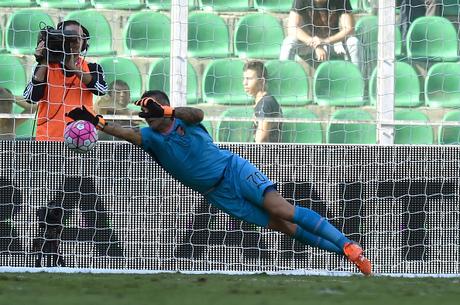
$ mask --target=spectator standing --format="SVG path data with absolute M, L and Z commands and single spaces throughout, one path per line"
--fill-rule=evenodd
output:
M 282 117 L 282 110 L 276 99 L 267 93 L 267 81 L 268 77 L 266 69 L 264 65 L 261 61 L 248 61 L 243 68 L 243 84 L 245 92 L 255 99 L 254 111 L 255 121 L 254 125 L 255 133 L 255 143 L 277 142 L 281 142 L 281 130 L 282 126 L 280 122 L 270 122 L 264 119 L 269 118 L 278 118 Z

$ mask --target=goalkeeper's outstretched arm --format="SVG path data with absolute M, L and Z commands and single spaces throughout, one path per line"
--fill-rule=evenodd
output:
M 196 124 L 200 123 L 203 119 L 204 117 L 204 113 L 201 109 L 190 107 L 178 107 L 174 109 L 175 117 L 176 117 L 182 120 L 187 123 L 192 124 Z
M 138 116 L 145 118 L 147 122 L 150 126 L 158 131 L 161 131 L 161 127 L 169 127 L 171 118 L 176 117 L 189 124 L 195 124 L 199 123 L 203 120 L 204 114 L 201 109 L 190 107 L 179 107 L 175 109 L 168 106 L 163 106 L 158 104 L 152 100 L 148 100 L 143 107 L 143 111 Z M 125 140 L 135 145 L 140 146 L 142 142 L 140 130 L 127 127 L 125 127 L 113 122 L 106 122 L 102 116 L 94 113 L 83 105 L 81 108 L 75 108 L 68 113 L 66 113 L 66 116 L 74 120 L 85 120 L 91 122 L 98 129 L 108 134 Z M 153 121 L 157 122 L 151 125 Z
M 124 127 L 114 122 L 107 122 L 102 131 L 108 134 L 125 140 L 135 145 L 140 146 L 142 142 L 141 134 L 139 130 L 140 129 L 136 129 L 128 127 Z
M 69 113 L 66 113 L 66 116 L 74 120 L 84 120 L 89 122 L 93 124 L 97 129 L 102 131 L 113 136 L 123 139 L 132 143 L 133 144 L 140 146 L 142 142 L 141 134 L 140 131 L 132 128 L 126 128 L 116 123 L 110 122 L 106 122 L 104 118 L 100 115 L 94 113 L 90 110 L 83 106 L 72 109 Z
M 136 145 L 140 146 L 142 142 L 141 134 L 139 130 L 127 127 L 124 127 L 116 123 L 108 122 L 104 126 L 101 130 L 106 133 L 119 138 L 123 139 Z M 195 124 L 199 123 L 203 120 L 204 114 L 202 110 L 197 108 L 189 107 L 178 107 L 173 110 L 174 116 L 180 119 L 189 124 Z

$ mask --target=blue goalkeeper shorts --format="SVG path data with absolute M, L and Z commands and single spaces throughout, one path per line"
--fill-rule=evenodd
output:
M 237 155 L 234 155 L 227 166 L 222 181 L 210 192 L 205 195 L 205 198 L 213 205 L 232 216 L 237 218 L 262 227 L 267 227 L 269 220 L 269 214 L 263 208 L 264 195 L 266 191 L 276 190 L 276 185 L 272 182 L 251 163 Z

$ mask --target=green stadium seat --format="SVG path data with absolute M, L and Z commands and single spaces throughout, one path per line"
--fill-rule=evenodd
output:
M 394 144 L 412 144 L 417 145 L 430 144 L 434 144 L 434 136 L 432 127 L 428 125 L 411 125 L 395 125 L 394 130 Z M 429 122 L 428 117 L 423 113 L 412 109 L 410 110 L 396 110 L 394 116 L 394 120 L 405 120 L 416 121 Z
M 14 1 L 8 0 L 0 0 L 0 7 L 31 7 L 35 6 L 35 0 L 12 0 Z
M 363 57 L 363 61 L 366 67 L 366 76 L 369 77 L 375 67 L 377 63 L 378 41 L 378 16 L 367 15 L 369 16 L 363 16 L 359 18 L 355 25 L 355 34 L 361 43 Z M 400 57 L 402 53 L 401 33 L 399 27 L 395 27 L 395 56 Z
M 154 10 L 170 10 L 171 8 L 171 0 L 146 0 L 146 6 L 151 9 Z M 189 0 L 188 2 L 188 6 L 189 10 L 192 10 L 196 8 L 195 1 L 193 0 Z
M 283 13 L 285 13 L 289 12 L 292 6 L 292 0 L 254 0 L 254 6 L 257 10 L 264 11 Z
M 17 139 L 19 138 L 23 138 L 24 140 L 29 139 L 30 139 L 36 136 L 36 127 L 35 123 L 36 121 L 32 119 L 27 119 L 27 120 L 19 125 L 15 128 L 15 135 Z
M 36 124 L 35 126 L 36 120 L 34 119 L 28 119 L 15 127 L 15 134 L 16 138 L 20 138 L 29 139 L 33 137 L 35 137 L 36 133 Z M 16 114 L 20 114 L 24 112 L 24 109 L 16 104 L 13 104 L 13 113 Z
M 406 47 L 408 58 L 416 60 L 447 61 L 458 61 L 458 47 L 457 32 L 453 24 L 448 19 L 437 16 L 424 16 L 416 19 L 409 28 L 407 35 Z
M 247 11 L 251 9 L 248 5 L 248 0 L 231 0 L 233 1 L 225 0 L 198 0 L 199 8 L 203 10 L 210 11 L 210 10 L 215 11 Z
M 37 4 L 44 8 L 52 8 L 73 9 L 80 9 L 87 8 L 91 6 L 91 4 L 89 0 L 37 0 Z
M 363 16 L 359 18 L 355 25 L 355 35 L 359 38 L 365 49 L 369 49 L 376 52 L 377 48 L 378 36 L 378 16 L 369 15 L 367 16 Z
M 460 107 L 460 63 L 435 63 L 428 71 L 425 81 L 425 102 L 427 106 L 434 107 Z
M 321 123 L 317 122 L 310 122 L 288 123 L 284 122 L 282 125 L 282 143 L 304 143 L 319 144 L 323 142 L 323 133 Z M 305 108 L 283 108 L 283 118 L 296 118 L 308 120 L 318 120 L 317 116 L 311 111 Z
M 320 64 L 314 74 L 313 87 L 313 94 L 314 100 L 318 105 L 325 106 L 359 106 L 364 105 L 365 102 L 363 98 L 364 94 L 364 81 L 360 71 L 357 66 L 350 62 L 341 60 L 330 60 Z
M 245 92 L 243 86 L 243 70 L 244 62 L 237 59 L 218 59 L 210 62 L 203 72 L 202 94 L 204 102 L 208 103 L 217 104 L 240 105 L 248 105 L 253 104 L 253 100 Z
M 229 54 L 230 41 L 228 28 L 224 20 L 218 15 L 211 13 L 193 12 L 189 14 L 188 33 L 188 57 L 227 57 Z
M 14 54 L 29 54 L 27 55 L 34 54 L 37 43 L 38 34 L 42 25 L 54 26 L 54 22 L 50 16 L 42 11 L 29 9 L 22 9 L 16 11 L 11 14 L 7 22 L 5 39 L 7 51 Z
M 171 35 L 170 30 L 170 18 L 162 13 L 147 11 L 142 11 L 130 15 L 127 24 L 124 29 L 123 34 L 123 40 L 125 52 L 127 55 L 136 56 L 169 56 L 170 50 L 170 39 Z
M 164 58 L 153 62 L 150 67 L 148 75 L 148 81 L 147 85 L 149 90 L 161 90 L 165 92 L 169 95 L 170 87 L 170 58 Z M 196 104 L 198 101 L 197 95 L 198 90 L 197 75 L 192 65 L 188 61 L 187 66 L 187 91 L 186 96 L 187 104 Z
M 234 38 L 234 49 L 235 55 L 241 58 L 271 58 L 275 59 L 279 57 L 282 42 L 284 38 L 284 32 L 279 20 L 275 17 L 269 14 L 259 13 L 245 15 L 239 19 L 235 27 Z
M 18 96 L 22 96 L 22 95 L 27 83 L 26 72 L 23 65 L 21 61 L 18 57 L 8 54 L 0 54 L 0 87 L 2 87 L 10 90 L 12 94 Z
M 441 2 L 442 4 L 440 8 L 440 12 L 441 16 L 456 16 L 458 17 L 460 9 L 460 4 L 458 0 L 440 0 L 437 2 Z
M 364 110 L 357 108 L 352 109 L 341 109 L 337 110 L 332 114 L 331 119 L 332 120 L 369 121 L 369 123 L 338 123 L 330 122 L 327 127 L 326 140 L 327 143 L 342 144 L 376 144 L 376 126 L 371 114 Z
M 309 82 L 307 74 L 301 65 L 294 61 L 288 61 L 270 60 L 265 63 L 268 75 L 267 85 L 268 84 L 268 92 L 275 97 L 280 105 L 285 106 L 299 106 L 311 103 L 311 99 L 309 99 Z
M 117 80 L 121 80 L 127 83 L 130 89 L 131 100 L 135 101 L 139 99 L 142 94 L 142 77 L 140 72 L 138 68 L 134 62 L 130 58 L 112 57 L 107 58 L 103 58 L 98 62 L 102 67 L 104 71 L 105 79 L 107 84 L 111 84 L 113 82 Z
M 442 126 L 438 130 L 438 143 L 442 145 L 460 145 L 460 126 Z M 452 110 L 454 111 L 447 112 L 444 116 L 442 120 L 444 122 L 460 122 L 460 110 Z
M 65 16 L 64 20 L 76 20 L 82 24 L 89 32 L 90 35 L 89 46 L 87 54 L 89 56 L 100 56 L 111 55 L 116 52 L 112 49 L 112 31 L 109 23 L 103 14 L 102 14 L 96 10 L 74 10 Z
M 139 9 L 143 7 L 144 7 L 144 5 L 143 1 L 139 0 L 91 0 L 91 3 L 95 8 L 100 9 Z
M 216 129 L 216 140 L 219 142 L 239 142 L 250 143 L 254 142 L 254 123 L 251 121 L 226 121 L 225 118 L 253 118 L 254 115 L 252 107 L 236 107 L 228 109 L 221 114 L 221 119 L 218 121 Z
M 420 106 L 424 103 L 420 99 L 420 82 L 416 71 L 410 64 L 403 62 L 395 62 L 395 96 L 394 107 L 415 107 Z M 369 84 L 369 88 L 371 105 L 375 105 L 377 98 L 377 69 L 374 69 Z

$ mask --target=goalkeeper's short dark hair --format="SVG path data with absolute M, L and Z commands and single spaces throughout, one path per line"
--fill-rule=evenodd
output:
M 158 90 L 147 90 L 149 91 L 145 91 L 141 98 L 151 97 L 153 98 L 162 105 L 166 105 L 169 106 L 170 104 L 169 98 L 165 92 Z
M 266 80 L 268 79 L 268 73 L 266 68 L 263 62 L 258 60 L 253 60 L 245 63 L 243 67 L 243 72 L 247 70 L 252 70 L 256 71 L 257 78 L 261 79 L 262 78 Z

